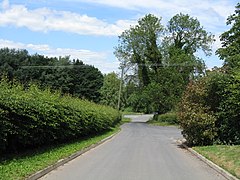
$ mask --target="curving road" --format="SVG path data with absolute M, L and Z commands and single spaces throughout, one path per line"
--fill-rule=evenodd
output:
M 122 125 L 122 131 L 112 139 L 94 149 L 93 149 L 63 166 L 60 167 L 40 179 L 45 180 L 193 180 L 221 180 L 225 178 L 217 173 L 207 165 L 188 152 L 188 151 L 179 147 L 175 140 L 182 139 L 180 130 L 174 127 L 164 127 L 152 126 L 145 123 L 150 117 L 150 115 L 131 115 L 132 121 L 133 122 Z

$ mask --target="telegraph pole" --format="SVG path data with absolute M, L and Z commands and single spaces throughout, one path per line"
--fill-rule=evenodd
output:
M 118 109 L 119 110 L 120 110 L 121 98 L 122 89 L 123 79 L 124 69 L 124 65 L 121 65 L 121 75 L 119 87 L 118 101 L 118 107 L 117 105 Z

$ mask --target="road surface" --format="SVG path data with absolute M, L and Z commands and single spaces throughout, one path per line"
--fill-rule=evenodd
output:
M 145 123 L 144 122 L 149 119 L 150 115 L 136 115 L 131 117 L 133 122 L 122 125 L 122 131 L 112 139 L 95 148 L 53 171 L 41 178 L 43 180 L 193 180 L 222 180 L 226 179 L 186 150 L 180 147 L 176 141 L 177 140 L 182 138 L 180 130 L 174 127 L 164 127 L 152 126 Z

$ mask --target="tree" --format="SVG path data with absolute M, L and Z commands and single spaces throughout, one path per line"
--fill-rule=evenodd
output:
M 92 101 L 97 102 L 100 100 L 100 90 L 103 84 L 103 76 L 101 72 L 96 68 L 93 66 L 89 65 L 85 65 L 82 61 L 78 60 L 77 60 L 73 62 L 73 67 L 70 72 L 70 78 L 71 76 L 70 85 L 69 89 L 70 87 L 69 93 L 74 95 L 78 97 L 85 98 Z
M 24 63 L 29 60 L 29 56 L 30 57 L 27 51 L 25 50 L 20 50 L 5 48 L 1 49 L 0 50 L 0 76 L 4 75 L 3 74 L 7 75 L 10 80 L 12 80 L 16 75 L 17 70 L 19 70 Z
M 230 15 L 227 19 L 227 25 L 232 25 L 232 26 L 229 30 L 225 32 L 220 36 L 220 40 L 222 41 L 222 47 L 217 50 L 216 53 L 220 58 L 220 59 L 224 60 L 224 64 L 229 68 L 227 69 L 233 69 L 240 68 L 240 53 L 239 55 L 240 49 L 240 4 L 239 2 L 236 6 L 236 9 L 234 14 Z
M 167 64 L 171 66 L 173 64 L 177 65 L 176 67 L 180 73 L 184 76 L 183 79 L 187 80 L 190 74 L 194 73 L 196 70 L 201 73 L 204 67 L 203 61 L 199 57 L 198 59 L 194 53 L 201 50 L 207 55 L 211 55 L 211 45 L 214 41 L 214 36 L 203 28 L 198 20 L 191 17 L 187 14 L 180 13 L 172 17 L 169 22 L 167 26 L 169 34 L 164 40 L 164 45 L 167 50 L 166 60 Z
M 118 77 L 116 73 L 112 72 L 104 76 L 104 80 L 103 85 L 100 90 L 101 98 L 100 103 L 105 105 L 110 106 L 116 109 L 117 109 L 118 101 L 119 86 L 121 81 Z
M 203 28 L 198 20 L 191 17 L 189 15 L 180 13 L 172 17 L 169 21 L 167 27 L 168 32 L 164 39 L 161 47 L 163 52 L 163 62 L 164 70 L 161 70 L 159 74 L 161 78 L 156 79 L 164 88 L 162 88 L 163 92 L 166 92 L 161 96 L 164 97 L 166 102 L 165 106 L 160 107 L 167 110 L 167 107 L 174 109 L 174 107 L 179 100 L 188 83 L 195 77 L 203 74 L 205 68 L 204 61 L 200 58 L 195 55 L 197 51 L 201 50 L 207 55 L 211 55 L 211 45 L 214 40 L 214 36 Z
M 60 90 L 63 94 L 68 93 L 81 98 L 85 98 L 92 101 L 98 102 L 100 97 L 99 91 L 103 83 L 103 76 L 101 72 L 96 68 L 92 66 L 84 64 L 82 61 L 77 60 L 72 62 L 70 59 L 70 56 L 62 57 L 51 57 L 51 58 L 36 54 L 32 55 L 29 55 L 27 50 L 18 50 L 5 48 L 0 50 L 0 76 L 5 75 L 11 80 L 15 79 L 19 81 L 27 87 L 31 81 L 32 82 L 37 83 L 40 87 L 44 89 L 48 87 L 54 90 Z
M 115 54 L 120 60 L 122 65 L 125 64 L 129 67 L 133 67 L 133 73 L 138 80 L 137 84 L 139 88 L 137 91 L 130 96 L 132 106 L 139 110 L 140 109 L 146 112 L 158 111 L 158 112 L 163 113 L 172 109 L 180 98 L 184 89 L 190 80 L 195 76 L 203 73 L 205 67 L 202 59 L 195 56 L 195 52 L 202 49 L 208 56 L 211 51 L 211 44 L 214 40 L 212 35 L 203 29 L 197 19 L 192 18 L 188 15 L 180 14 L 175 15 L 169 22 L 167 28 L 167 36 L 163 37 L 165 28 L 160 24 L 161 19 L 153 15 L 149 14 L 138 21 L 138 24 L 123 32 L 119 39 L 119 43 L 115 50 Z
M 137 73 L 139 80 L 139 85 L 142 87 L 146 86 L 151 82 L 150 71 L 157 71 L 157 66 L 161 66 L 161 62 L 162 56 L 159 50 L 158 43 L 160 34 L 163 33 L 163 27 L 160 23 L 161 19 L 151 14 L 148 14 L 139 20 L 137 25 L 129 29 L 124 31 L 119 38 L 119 43 L 115 50 L 115 54 L 122 63 L 130 66 L 135 66 L 135 70 Z
M 184 50 L 186 54 L 192 54 L 196 52 L 197 50 L 201 49 L 206 55 L 210 55 L 211 53 L 211 49 L 210 44 L 214 41 L 213 37 L 215 37 L 210 33 L 203 29 L 203 28 L 198 20 L 191 17 L 187 14 L 186 15 L 181 13 L 172 17 L 167 25 L 170 36 L 167 37 L 171 42 L 172 45 L 177 48 Z

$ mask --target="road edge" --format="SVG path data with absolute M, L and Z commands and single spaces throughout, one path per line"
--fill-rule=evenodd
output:
M 59 167 L 76 158 L 92 149 L 97 147 L 98 146 L 111 139 L 118 134 L 121 130 L 121 129 L 115 133 L 105 138 L 98 142 L 75 153 L 63 159 L 61 159 L 55 163 L 35 173 L 26 178 L 26 180 L 36 180 L 47 174 L 53 170 Z
M 227 171 L 220 167 L 216 164 L 205 157 L 194 150 L 186 145 L 184 142 L 184 141 L 179 140 L 178 142 L 186 149 L 195 156 L 205 163 L 213 169 L 219 173 L 227 179 L 230 180 L 239 180 L 238 178 L 231 174 Z

